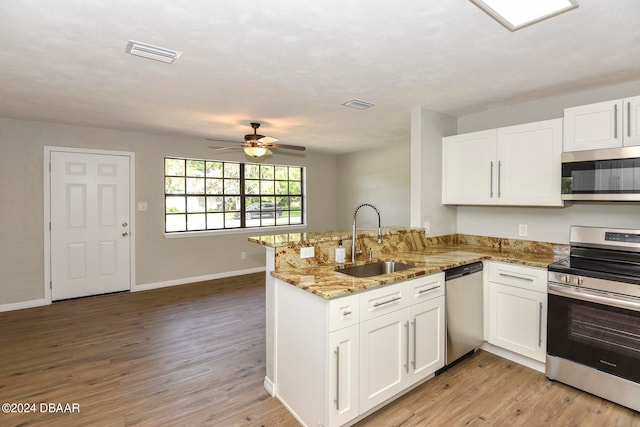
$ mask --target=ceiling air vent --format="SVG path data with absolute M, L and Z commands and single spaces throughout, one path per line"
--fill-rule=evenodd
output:
M 361 110 L 365 110 L 375 105 L 373 104 L 365 101 L 359 100 L 354 99 L 346 102 L 341 105 Z
M 130 40 L 127 45 L 125 52 L 134 55 L 172 64 L 180 57 L 182 53 L 177 51 L 156 46 L 136 41 Z

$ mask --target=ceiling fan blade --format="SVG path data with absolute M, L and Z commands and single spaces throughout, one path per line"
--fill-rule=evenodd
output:
M 267 146 L 271 148 L 279 148 L 295 150 L 302 151 L 306 150 L 306 148 L 302 146 L 291 145 L 285 144 L 268 144 Z
M 265 144 L 270 144 L 278 141 L 278 139 L 274 137 L 266 136 L 263 137 L 257 140 L 259 142 Z
M 205 138 L 205 140 L 216 142 L 226 143 L 235 144 L 242 144 L 242 142 L 241 141 L 233 140 L 226 140 L 211 138 Z
M 243 148 L 244 147 L 238 146 L 240 147 L 231 147 L 233 146 L 224 147 L 208 146 L 208 148 L 210 148 L 216 151 L 231 150 L 239 150 Z

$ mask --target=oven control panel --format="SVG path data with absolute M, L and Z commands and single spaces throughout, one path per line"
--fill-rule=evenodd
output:
M 616 232 L 605 232 L 605 241 L 621 242 L 626 243 L 640 243 L 640 234 L 635 234 Z

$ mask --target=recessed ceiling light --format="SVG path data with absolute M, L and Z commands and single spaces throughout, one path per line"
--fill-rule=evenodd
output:
M 342 104 L 342 105 L 353 108 L 361 110 L 363 110 L 371 107 L 375 105 L 373 104 L 365 101 L 354 99 L 353 99 Z
M 125 52 L 137 56 L 139 56 L 171 64 L 175 63 L 182 53 L 177 51 L 156 46 L 136 41 L 130 40 L 126 47 Z
M 577 8 L 578 4 L 576 0 L 469 0 L 497 21 L 511 31 L 515 31 L 535 23 L 568 11 Z

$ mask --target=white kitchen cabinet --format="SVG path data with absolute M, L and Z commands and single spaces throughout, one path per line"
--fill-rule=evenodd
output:
M 443 138 L 443 169 L 442 184 L 443 204 L 497 205 L 561 206 L 561 163 L 562 141 L 562 119 L 555 119 Z
M 397 394 L 405 388 L 407 375 L 408 339 L 409 330 L 406 310 L 400 310 L 374 318 L 360 324 L 360 407 L 362 411 L 366 411 L 381 403 Z
M 445 306 L 444 295 L 413 306 L 408 308 L 408 316 L 410 332 L 409 347 L 409 383 L 414 383 L 432 374 L 437 370 L 443 367 L 445 362 Z
M 489 262 L 488 302 L 487 319 L 488 325 L 488 342 L 494 345 L 541 362 L 545 362 L 546 352 L 546 319 L 547 311 L 546 270 L 535 268 L 501 263 Z
M 577 151 L 628 146 L 640 145 L 640 96 L 608 101 L 564 109 L 564 134 L 563 151 Z
M 361 390 L 360 397 L 360 409 L 364 412 L 376 406 L 421 380 L 435 373 L 435 371 L 444 366 L 445 322 L 444 296 L 441 295 L 430 300 L 388 313 L 360 324 L 360 352 L 361 356 L 360 373 Z
M 329 413 L 329 426 L 341 426 L 359 415 L 359 365 L 360 361 L 359 354 L 359 328 L 356 324 L 330 333 L 329 342 L 330 357 L 329 370 L 329 390 L 331 394 Z
M 495 173 L 497 165 L 496 157 L 497 133 L 495 129 L 452 136 L 443 138 L 442 195 L 444 204 L 495 204 Z
M 303 425 L 337 426 L 347 424 L 373 410 L 384 402 L 405 392 L 434 374 L 436 370 L 444 366 L 445 329 L 444 320 L 444 272 L 379 287 L 349 296 L 326 300 L 278 279 L 274 280 L 275 314 L 274 376 L 273 387 L 275 395 Z

